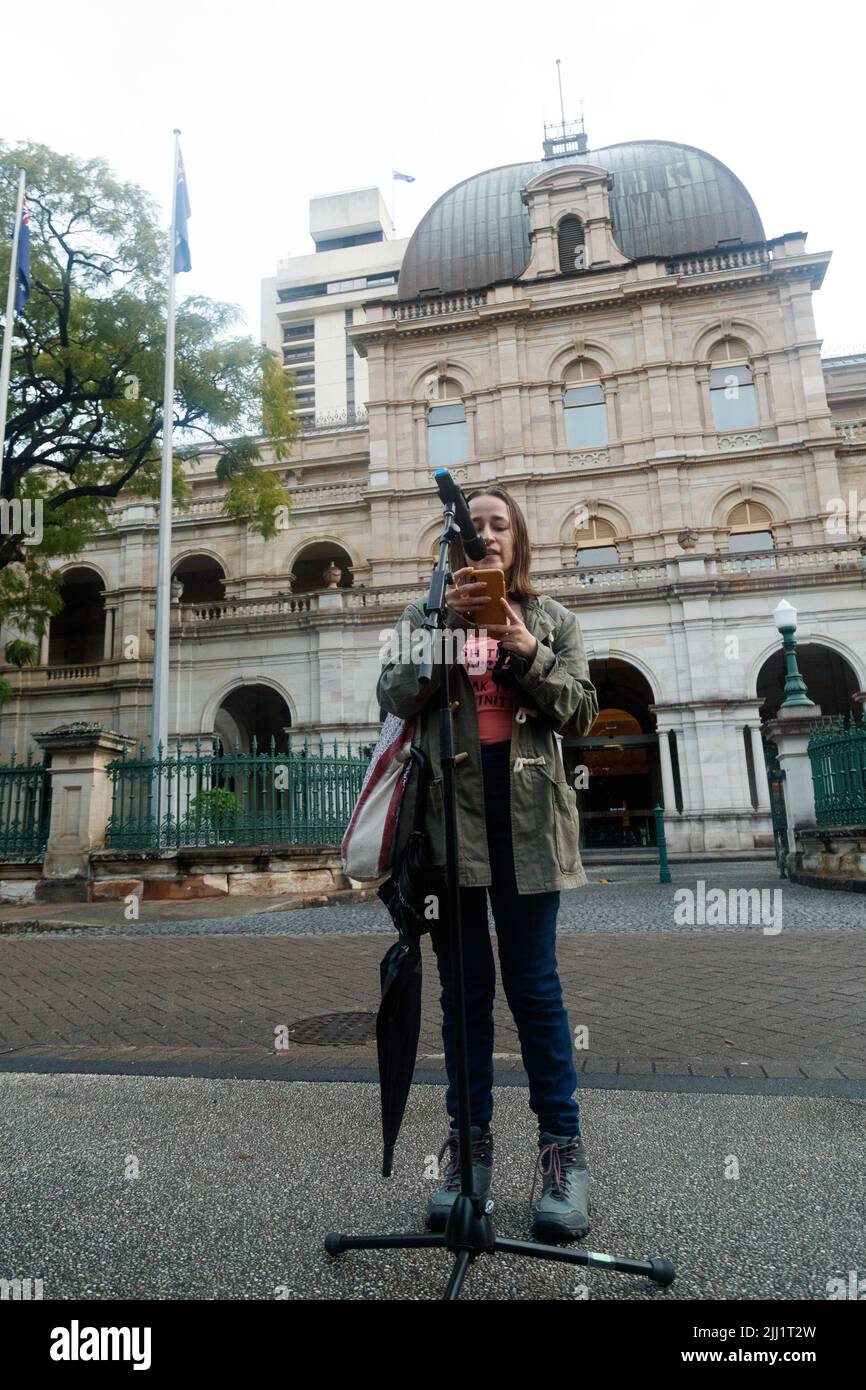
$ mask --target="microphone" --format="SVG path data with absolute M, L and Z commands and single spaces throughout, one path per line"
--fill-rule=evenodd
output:
M 468 504 L 462 490 L 445 467 L 435 470 L 434 475 L 439 495 L 443 502 L 454 505 L 454 519 L 459 527 L 465 553 L 470 560 L 478 561 L 484 558 L 487 552 L 487 545 L 483 538 L 479 536 L 471 517 Z

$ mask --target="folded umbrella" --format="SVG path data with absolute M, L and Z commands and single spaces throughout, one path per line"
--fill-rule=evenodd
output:
M 380 965 L 381 1000 L 376 1025 L 384 1151 L 382 1172 L 384 1177 L 391 1176 L 394 1149 L 405 1110 L 415 1064 L 420 1033 L 422 965 L 419 937 L 431 927 L 424 910 L 431 894 L 438 899 L 440 911 L 445 901 L 446 884 L 442 871 L 434 866 L 425 824 L 429 762 L 420 749 L 411 749 L 418 781 L 412 829 L 391 875 L 376 891 L 397 926 L 399 939 L 387 952 Z

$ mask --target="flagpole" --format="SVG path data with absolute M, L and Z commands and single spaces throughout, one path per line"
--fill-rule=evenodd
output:
M 0 495 L 2 495 L 2 473 L 5 450 L 5 436 L 9 382 L 10 378 L 12 340 L 14 333 L 15 303 L 18 271 L 17 264 L 23 205 L 25 192 L 26 171 L 22 168 L 20 172 L 9 274 L 2 353 L 0 360 Z
M 168 259 L 168 309 L 166 335 L 159 529 L 151 739 L 151 756 L 156 759 L 160 742 L 164 757 L 167 753 L 168 733 L 168 688 L 170 657 L 169 627 L 170 621 L 171 544 L 172 514 L 175 317 L 175 256 L 179 151 L 179 129 L 174 129 L 174 172 L 172 188 L 172 209 Z

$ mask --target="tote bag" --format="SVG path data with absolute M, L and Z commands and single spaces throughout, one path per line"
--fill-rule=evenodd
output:
M 344 871 L 350 878 L 360 881 L 376 880 L 391 872 L 398 818 L 407 778 L 412 765 L 411 746 L 415 731 L 414 721 L 405 721 L 389 713 L 383 722 L 379 738 L 364 779 L 360 793 L 341 844 L 341 858 Z

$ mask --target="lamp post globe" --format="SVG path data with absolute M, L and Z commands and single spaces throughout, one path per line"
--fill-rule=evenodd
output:
M 799 707 L 811 707 L 813 703 L 809 698 L 804 680 L 798 669 L 796 657 L 796 641 L 797 609 L 783 598 L 776 607 L 773 613 L 774 622 L 782 637 L 786 671 L 784 690 L 785 698 L 779 709 L 789 709 Z

